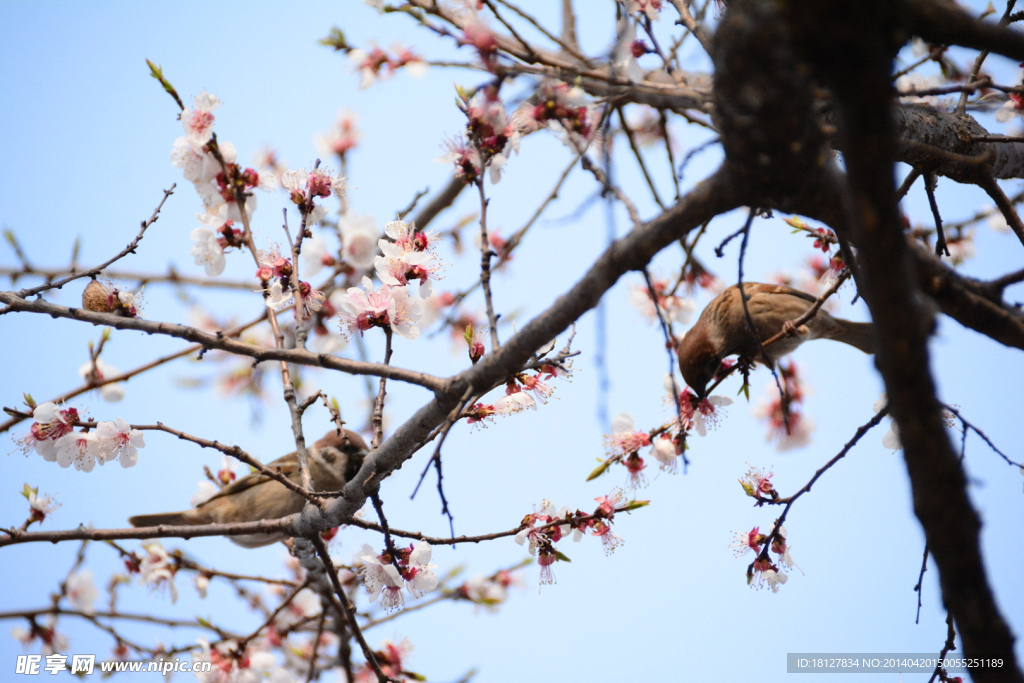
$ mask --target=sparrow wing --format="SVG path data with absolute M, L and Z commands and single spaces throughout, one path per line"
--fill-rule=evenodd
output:
M 275 480 L 268 476 L 254 472 L 226 486 L 197 507 L 201 507 L 215 500 L 244 491 L 258 485 Z M 289 479 L 296 482 L 299 480 L 298 461 L 295 453 L 292 453 L 266 464 L 269 469 L 279 469 L 281 473 Z
M 789 295 L 797 297 L 813 304 L 817 299 L 812 295 L 806 292 L 781 284 L 745 283 L 745 289 L 748 295 L 756 293 L 771 295 Z

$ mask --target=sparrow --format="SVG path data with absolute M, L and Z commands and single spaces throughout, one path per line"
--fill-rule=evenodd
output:
M 193 509 L 183 511 L 132 516 L 128 521 L 133 527 L 147 527 L 163 525 L 203 525 L 217 523 L 238 523 L 281 518 L 301 511 L 307 500 L 266 475 L 254 472 L 226 486 L 210 498 Z M 332 430 L 308 448 L 310 472 L 314 491 L 338 491 L 357 473 L 368 450 L 366 442 L 357 434 L 348 430 Z M 267 464 L 269 468 L 278 470 L 290 480 L 301 485 L 297 454 L 293 452 Z M 286 538 L 283 533 L 231 536 L 230 540 L 240 546 L 250 548 L 265 546 Z
M 685 335 L 678 348 L 680 370 L 688 386 L 702 397 L 724 358 L 733 355 L 763 363 L 760 350 L 747 321 L 738 285 L 733 285 L 709 303 L 693 326 Z M 816 300 L 814 296 L 787 286 L 749 282 L 742 285 L 748 297 L 747 307 L 762 342 L 792 326 L 787 324 L 801 316 Z M 854 322 L 834 317 L 820 308 L 814 317 L 774 343 L 763 348 L 771 365 L 775 360 L 792 352 L 805 341 L 822 338 L 843 342 L 869 354 L 873 353 L 873 335 L 871 323 Z

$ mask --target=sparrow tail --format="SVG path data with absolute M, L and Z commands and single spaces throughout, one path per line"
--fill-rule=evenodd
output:
M 132 516 L 127 521 L 134 527 L 150 527 L 164 525 L 193 525 L 201 523 L 186 512 L 173 512 L 169 513 L 160 513 Z
M 842 328 L 840 332 L 831 338 L 833 339 L 848 344 L 868 354 L 874 354 L 874 346 L 873 327 L 871 323 L 859 322 L 837 319 Z

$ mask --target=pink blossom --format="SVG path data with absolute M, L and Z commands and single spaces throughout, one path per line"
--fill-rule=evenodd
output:
M 613 418 L 611 425 L 612 433 L 604 437 L 605 446 L 609 455 L 623 457 L 635 453 L 642 447 L 650 445 L 649 433 L 635 430 L 633 418 L 628 413 L 622 413 Z
M 761 547 L 767 538 L 759 532 L 759 527 L 754 527 L 750 532 L 734 532 L 734 541 L 728 546 L 735 549 L 734 553 L 738 557 L 744 555 L 752 550 L 756 553 L 760 551 Z
M 101 464 L 106 460 L 101 449 L 101 445 L 95 432 L 70 432 L 56 441 L 56 460 L 61 467 L 68 468 L 73 462 L 76 470 L 90 472 L 94 468 L 97 458 Z
M 20 443 L 24 452 L 32 448 L 46 460 L 52 462 L 56 459 L 55 441 L 69 433 L 78 419 L 77 409 L 73 408 L 60 409 L 54 402 L 45 402 L 37 406 L 33 411 L 33 418 L 35 422 L 31 425 L 29 433 L 20 439 Z
M 465 23 L 461 44 L 473 47 L 478 53 L 486 68 L 490 68 L 494 63 L 498 47 L 497 37 L 493 31 L 473 13 Z
M 339 112 L 334 123 L 328 133 L 317 137 L 315 141 L 318 148 L 323 154 L 331 154 L 342 156 L 359 145 L 361 134 L 357 127 L 355 113 L 346 109 Z
M 496 413 L 505 415 L 519 412 L 528 409 L 536 410 L 536 401 L 527 393 L 521 391 L 517 391 L 504 396 L 495 403 Z
M 610 524 L 604 521 L 599 521 L 595 523 L 592 534 L 600 538 L 606 555 L 612 554 L 617 547 L 621 546 L 624 542 L 622 538 L 612 532 Z
M 342 255 L 346 263 L 357 270 L 365 270 L 373 265 L 377 249 L 377 244 L 379 233 L 376 227 L 376 222 L 372 215 L 358 216 L 352 213 L 346 213 L 339 221 L 339 227 L 343 238 Z
M 415 324 L 421 315 L 419 303 L 411 300 L 405 287 L 391 287 L 385 284 L 378 290 L 374 289 L 369 278 L 363 277 L 362 289 L 354 287 L 348 289 L 345 295 L 338 298 L 338 304 L 343 313 L 340 317 L 341 332 L 348 338 L 358 331 L 360 334 L 372 327 L 389 327 L 396 333 L 408 339 L 415 339 L 420 331 Z
M 174 577 L 177 570 L 176 563 L 159 542 L 154 541 L 143 546 L 148 553 L 142 560 L 139 566 L 140 576 L 140 583 L 153 589 L 162 589 L 166 587 L 170 593 L 172 604 L 176 602 L 177 592 L 174 582 Z
M 97 425 L 96 434 L 101 443 L 100 450 L 104 455 L 107 461 L 117 458 L 122 467 L 128 468 L 133 466 L 137 463 L 138 455 L 137 449 L 145 447 L 143 432 L 133 428 L 123 418 L 119 417 L 113 422 L 101 422 Z
M 720 396 L 714 396 L 698 399 L 690 388 L 686 388 L 680 396 L 680 409 L 682 420 L 682 430 L 687 431 L 694 430 L 701 436 L 705 436 L 708 428 L 715 429 L 721 416 L 717 409 L 732 404 L 732 399 Z
M 540 548 L 537 557 L 537 561 L 540 568 L 540 585 L 551 585 L 557 583 L 551 567 L 557 559 L 557 555 L 552 545 L 548 542 Z
M 674 474 L 678 471 L 679 454 L 673 438 L 668 434 L 664 434 L 652 443 L 651 455 L 659 462 L 661 469 Z
M 652 21 L 658 19 L 662 8 L 663 0 L 625 0 L 626 12 L 631 14 L 640 12 L 645 14 Z
M 221 102 L 219 98 L 204 91 L 193 98 L 193 107 L 184 109 L 180 116 L 183 128 L 190 144 L 198 150 L 209 141 L 212 136 L 212 130 L 214 119 L 212 112 L 220 106 Z
M 743 478 L 739 479 L 741 486 L 748 496 L 752 497 L 760 501 L 765 500 L 774 500 L 779 497 L 771 482 L 773 474 L 771 470 L 765 471 L 759 468 L 750 466 Z
M 434 160 L 441 163 L 455 163 L 455 176 L 461 178 L 467 183 L 475 183 L 481 174 L 483 165 L 479 151 L 468 142 L 462 135 L 444 141 L 443 145 L 448 149 L 447 153 Z
M 190 233 L 190 237 L 194 242 L 189 252 L 194 258 L 195 264 L 203 266 L 208 277 L 216 277 L 222 273 L 226 265 L 223 248 L 220 243 L 217 233 L 205 227 L 197 227 Z
M 595 514 L 599 514 L 608 519 L 612 518 L 616 510 L 625 500 L 625 494 L 621 489 L 616 488 L 606 496 L 601 496 L 594 499 L 599 505 Z

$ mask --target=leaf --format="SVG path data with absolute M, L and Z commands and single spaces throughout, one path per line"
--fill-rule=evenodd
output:
M 560 551 L 556 549 L 555 554 L 557 560 L 571 563 L 571 559 L 564 554 Z
M 604 462 L 589 474 L 585 481 L 591 481 L 604 474 L 609 468 L 612 463 L 611 459 Z

